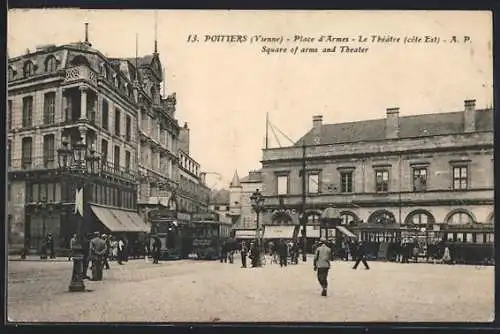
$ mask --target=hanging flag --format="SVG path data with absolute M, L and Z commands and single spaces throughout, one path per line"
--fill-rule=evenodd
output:
M 81 189 L 76 189 L 75 202 L 75 209 L 74 213 L 76 214 L 79 213 L 83 218 L 83 188 L 79 188 Z

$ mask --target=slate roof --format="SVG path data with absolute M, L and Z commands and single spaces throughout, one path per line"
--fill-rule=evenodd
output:
M 139 57 L 137 59 L 137 63 L 139 67 L 146 65 L 151 65 L 154 55 L 146 55 L 145 56 Z M 126 58 L 126 60 L 130 61 L 135 67 L 136 60 L 135 56 L 134 58 Z
M 451 134 L 464 133 L 464 114 L 462 110 L 458 112 L 454 112 L 426 114 L 399 117 L 400 129 L 399 138 L 408 138 Z M 380 140 L 386 139 L 385 133 L 386 119 L 382 119 L 370 120 L 332 124 L 323 124 L 321 127 L 320 144 L 331 144 Z M 481 110 L 476 110 L 476 117 L 475 121 L 477 131 L 493 131 L 493 109 L 483 109 Z M 302 140 L 305 139 L 306 145 L 314 145 L 313 140 L 314 136 L 312 128 L 300 140 L 296 142 L 296 146 L 302 145 Z
M 261 170 L 256 170 L 258 171 L 253 171 L 249 173 L 250 174 L 240 179 L 240 183 L 258 183 L 262 182 L 262 177 Z
M 221 189 L 219 190 L 212 190 L 210 194 L 210 204 L 229 204 L 229 198 L 230 194 L 229 190 L 225 189 Z

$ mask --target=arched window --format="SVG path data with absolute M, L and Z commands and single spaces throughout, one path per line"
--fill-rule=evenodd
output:
M 359 219 L 354 213 L 347 211 L 345 211 L 340 213 L 341 225 L 349 225 L 353 222 L 357 222 Z
M 373 213 L 368 219 L 368 223 L 381 224 L 387 225 L 390 224 L 395 224 L 396 220 L 393 214 L 390 212 L 386 210 L 378 210 Z
M 81 55 L 78 55 L 74 57 L 70 63 L 71 65 L 76 66 L 85 66 L 90 67 L 90 63 L 87 58 Z
M 316 213 L 312 212 L 314 213 L 310 213 L 307 217 L 307 225 L 319 225 L 320 223 L 320 214 Z
M 453 213 L 449 215 L 446 222 L 451 225 L 462 225 L 469 224 L 474 222 L 474 220 L 470 213 L 464 210 L 460 210 L 460 211 L 453 212 Z
M 272 220 L 273 225 L 291 225 L 292 223 L 292 218 L 287 213 L 283 212 L 277 212 L 277 213 L 273 215 Z
M 53 56 L 49 56 L 46 58 L 45 65 L 45 71 L 48 72 L 52 72 L 56 71 L 57 67 L 57 62 L 55 57 Z
M 30 61 L 26 61 L 24 65 L 23 70 L 24 77 L 34 76 L 34 66 L 33 62 Z
M 413 211 L 406 217 L 405 222 L 406 225 L 411 225 L 424 226 L 436 223 L 433 215 L 427 211 L 423 210 L 416 210 L 414 211 Z

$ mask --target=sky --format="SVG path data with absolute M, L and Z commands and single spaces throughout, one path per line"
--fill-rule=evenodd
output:
M 266 112 L 271 123 L 295 142 L 311 128 L 313 115 L 323 115 L 324 124 L 383 118 L 387 107 L 400 107 L 400 116 L 463 110 L 464 99 L 476 99 L 478 108 L 493 106 L 492 16 L 490 12 L 438 11 L 258 11 L 104 10 L 50 9 L 16 10 L 8 12 L 8 53 L 11 58 L 43 44 L 63 44 L 84 40 L 84 23 L 89 22 L 89 38 L 94 47 L 109 57 L 134 57 L 136 53 L 136 33 L 138 37 L 138 55 L 153 53 L 155 30 L 160 58 L 166 74 L 166 94 L 176 92 L 177 102 L 176 116 L 182 126 L 186 121 L 191 131 L 191 156 L 201 164 L 201 169 L 208 172 L 207 182 L 210 187 L 220 188 L 229 184 L 236 169 L 242 178 L 250 170 L 259 169 L 266 129 Z M 216 41 L 218 35 L 247 35 L 247 42 L 205 42 L 205 35 Z M 270 147 L 289 146 L 290 142 L 279 134 L 277 140 L 270 130 Z M 301 53 L 301 48 L 335 47 L 335 52 Z M 356 39 L 348 42 L 318 41 L 321 35 Z M 364 53 L 339 52 L 341 46 L 368 48 Z M 283 38 L 281 43 L 251 39 L 259 35 L 265 37 Z M 285 52 L 267 54 L 261 51 L 264 46 L 275 49 L 286 48 Z M 404 43 L 405 37 L 421 37 L 419 43 Z M 372 42 L 372 35 L 387 37 L 385 42 Z M 424 43 L 426 36 L 439 38 L 439 43 Z M 197 34 L 199 42 L 187 42 L 190 34 Z M 449 43 L 451 36 L 457 36 L 458 43 Z M 25 22 L 36 22 L 36 30 L 33 25 Z M 464 36 L 471 38 L 464 44 Z

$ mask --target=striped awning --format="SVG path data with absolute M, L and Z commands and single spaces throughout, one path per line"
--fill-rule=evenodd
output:
M 352 238 L 356 238 L 356 235 L 343 226 L 337 226 L 337 229 L 342 233 L 347 236 Z
M 91 205 L 92 210 L 96 216 L 101 222 L 104 225 L 112 232 L 150 232 L 150 228 L 141 218 L 137 213 L 130 211 Z

